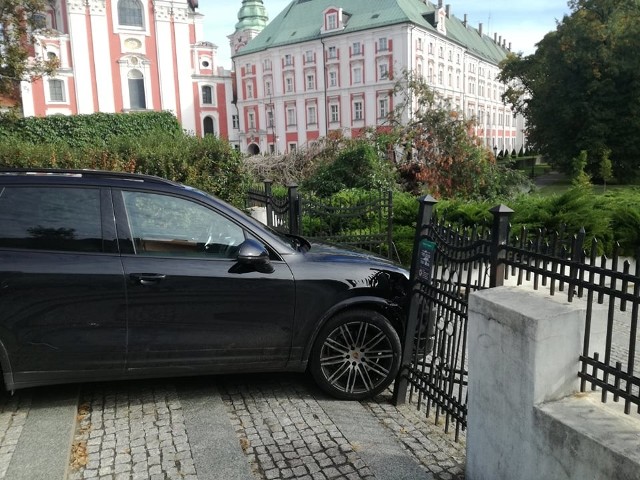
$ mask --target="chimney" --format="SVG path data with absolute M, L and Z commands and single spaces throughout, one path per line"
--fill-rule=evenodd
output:
M 508 46 L 508 50 L 511 51 L 512 49 L 512 42 L 509 42 Z
M 451 14 L 451 6 L 450 4 L 446 4 L 445 8 L 446 10 L 446 17 L 449 18 L 450 18 Z
M 497 32 L 494 32 L 494 43 L 498 43 L 498 39 L 497 38 L 498 36 Z
M 467 27 L 468 19 L 467 20 L 467 15 L 465 12 L 464 17 L 463 24 L 465 28 Z
M 501 45 L 502 43 L 502 37 L 501 35 L 497 38 L 499 38 L 498 43 L 498 45 Z
M 507 38 L 503 39 L 502 47 L 505 48 L 506 48 L 506 39 Z
M 443 0 L 438 0 L 438 9 L 441 9 L 443 6 Z
M 481 23 L 479 23 L 479 29 L 478 27 L 479 35 L 482 36 L 483 34 L 483 24 Z

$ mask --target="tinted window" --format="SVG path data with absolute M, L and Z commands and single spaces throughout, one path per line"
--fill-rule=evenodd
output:
M 0 187 L 0 247 L 51 250 L 94 252 L 102 252 L 102 241 L 100 199 L 99 189 L 73 188 L 21 187 Z
M 225 217 L 210 209 L 192 201 L 170 196 L 140 192 L 130 192 L 124 191 L 123 197 L 137 254 L 158 255 L 199 256 L 212 256 L 231 258 L 237 253 L 237 247 L 245 240 L 243 229 Z

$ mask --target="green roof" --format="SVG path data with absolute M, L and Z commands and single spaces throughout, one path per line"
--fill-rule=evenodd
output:
M 419 0 L 293 0 L 270 23 L 235 56 L 240 56 L 266 50 L 275 47 L 316 40 L 322 38 L 397 24 L 412 24 L 433 32 L 437 31 L 430 22 L 437 9 L 433 4 Z M 496 44 L 490 37 L 480 34 L 478 30 L 470 26 L 465 26 L 462 21 L 453 15 L 446 19 L 447 39 L 467 48 L 470 53 L 496 64 L 506 56 L 507 50 Z M 346 27 L 334 33 L 320 33 L 323 12 L 330 7 L 342 8 L 346 18 Z

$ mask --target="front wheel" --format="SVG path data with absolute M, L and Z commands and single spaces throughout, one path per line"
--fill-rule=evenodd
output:
M 310 360 L 310 370 L 315 380 L 321 389 L 333 396 L 341 399 L 358 400 L 372 396 L 382 391 L 395 379 L 400 366 L 401 344 L 397 332 L 386 318 L 377 312 L 365 310 L 353 310 L 340 313 L 327 322 L 320 332 L 313 347 Z

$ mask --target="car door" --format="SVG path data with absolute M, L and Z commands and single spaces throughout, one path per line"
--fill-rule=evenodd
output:
M 217 372 L 242 369 L 251 364 L 276 367 L 283 366 L 289 358 L 295 294 L 293 275 L 285 262 L 275 259 L 269 272 L 241 268 L 235 260 L 236 252 L 249 233 L 240 224 L 208 205 L 185 197 L 143 191 L 125 190 L 114 193 L 119 219 L 126 215 L 127 223 L 118 229 L 125 232 L 133 252 L 121 256 L 127 285 L 128 307 L 128 368 L 132 373 L 162 369 L 168 372 L 195 371 Z
M 124 374 L 126 338 L 126 308 L 124 279 L 120 257 L 116 249 L 114 215 L 109 191 L 105 189 L 67 186 L 10 186 L 0 186 L 0 338 L 7 352 L 16 384 L 49 383 L 71 379 L 99 379 Z

